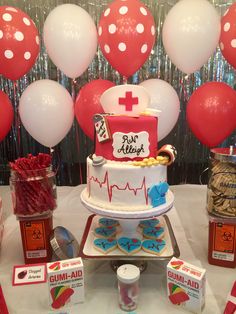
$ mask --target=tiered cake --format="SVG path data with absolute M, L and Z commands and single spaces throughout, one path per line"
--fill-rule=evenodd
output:
M 149 95 L 143 87 L 134 85 L 121 85 L 109 89 L 102 95 L 101 100 L 105 114 L 98 114 L 94 116 L 95 131 L 95 148 L 94 153 L 87 158 L 87 185 L 86 200 L 92 205 L 105 209 L 122 211 L 140 211 L 147 210 L 165 203 L 165 194 L 168 190 L 167 177 L 167 164 L 169 161 L 168 157 L 158 156 L 157 142 L 158 142 L 157 128 L 158 122 L 157 111 L 147 109 L 149 102 Z

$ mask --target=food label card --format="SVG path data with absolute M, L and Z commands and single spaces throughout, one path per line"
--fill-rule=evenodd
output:
M 13 280 L 12 282 L 13 286 L 20 285 L 33 284 L 42 283 L 46 282 L 46 265 L 47 264 L 43 263 L 42 264 L 24 265 L 20 265 L 14 266 L 13 273 Z

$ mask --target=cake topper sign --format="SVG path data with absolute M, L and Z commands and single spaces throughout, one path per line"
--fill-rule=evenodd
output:
M 129 133 L 115 132 L 113 135 L 113 155 L 117 158 L 122 158 L 127 157 L 131 158 L 140 157 L 147 157 L 149 154 L 149 144 L 150 146 L 149 139 L 149 135 L 147 132 L 143 131 L 144 132 L 135 133 L 131 132 Z
M 140 115 L 140 113 L 144 112 L 148 106 L 150 102 L 150 98 L 149 94 L 145 88 L 141 86 L 137 85 L 129 84 L 121 85 L 112 87 L 105 91 L 102 95 L 100 99 L 101 104 L 105 113 L 122 115 L 131 116 L 135 117 Z

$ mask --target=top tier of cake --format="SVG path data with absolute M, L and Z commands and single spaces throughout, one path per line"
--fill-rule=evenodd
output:
M 157 151 L 157 117 L 143 115 L 137 117 L 110 115 L 99 115 L 95 124 L 97 132 L 95 148 L 95 153 L 97 156 L 101 156 L 108 160 L 123 161 L 133 161 L 151 157 L 156 157 Z

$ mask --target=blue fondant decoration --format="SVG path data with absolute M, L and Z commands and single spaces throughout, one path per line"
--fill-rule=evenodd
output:
M 150 197 L 152 206 L 155 207 L 159 206 L 165 203 L 166 203 L 166 198 L 165 196 L 169 188 L 169 187 L 168 183 L 165 182 L 161 182 L 161 183 L 154 185 L 151 186 L 148 190 L 148 196 Z

